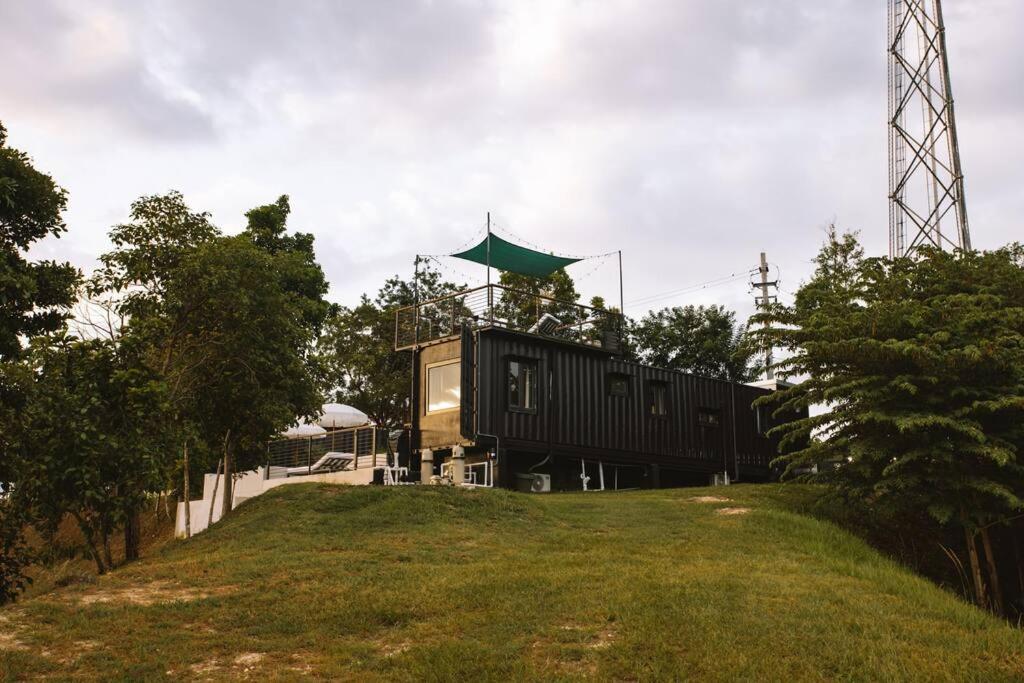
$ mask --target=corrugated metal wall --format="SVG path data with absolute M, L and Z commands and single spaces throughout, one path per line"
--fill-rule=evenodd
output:
M 711 470 L 743 468 L 765 469 L 776 453 L 776 442 L 758 434 L 752 402 L 767 390 L 614 360 L 606 352 L 498 330 L 477 332 L 477 405 L 480 433 L 496 434 L 508 442 L 541 450 L 574 452 L 593 451 L 594 455 L 619 456 Z M 538 365 L 538 405 L 535 414 L 508 410 L 508 361 L 515 359 L 535 359 Z M 667 387 L 667 416 L 651 416 L 649 407 L 651 385 L 660 381 Z M 629 396 L 610 396 L 609 381 L 612 375 L 620 375 L 628 380 Z M 699 425 L 699 411 L 712 411 L 720 416 L 720 424 L 713 429 Z M 764 410 L 766 421 L 770 411 Z

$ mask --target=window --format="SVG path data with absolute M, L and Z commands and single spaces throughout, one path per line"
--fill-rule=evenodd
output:
M 508 361 L 508 409 L 529 412 L 535 412 L 537 408 L 537 390 L 538 364 L 536 360 L 524 359 L 513 359 Z
M 698 413 L 699 432 L 698 437 L 701 457 L 706 460 L 717 461 L 722 457 L 724 446 L 724 435 L 720 429 L 721 421 L 721 411 L 715 409 L 699 408 Z
M 460 404 L 460 396 L 461 364 L 459 359 L 426 366 L 426 380 L 427 414 L 434 413 L 458 408 Z
M 716 410 L 706 409 L 700 409 L 698 412 L 698 422 L 701 427 L 717 428 L 720 424 L 720 412 Z
M 625 374 L 617 373 L 611 373 L 608 377 L 608 388 L 610 396 L 629 397 L 630 376 Z
M 651 381 L 649 387 L 650 387 L 649 404 L 649 414 L 654 417 L 664 417 L 668 415 L 668 383 L 661 381 Z

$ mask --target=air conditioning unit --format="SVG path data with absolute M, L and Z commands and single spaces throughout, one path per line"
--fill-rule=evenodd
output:
M 536 473 L 532 475 L 533 479 L 531 487 L 531 491 L 536 493 L 547 492 L 551 492 L 551 474 Z
M 551 492 L 551 475 L 540 473 L 517 473 L 517 489 L 522 492 L 536 493 Z

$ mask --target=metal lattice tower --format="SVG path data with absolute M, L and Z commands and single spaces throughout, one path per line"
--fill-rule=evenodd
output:
M 971 249 L 947 55 L 941 0 L 888 0 L 889 100 L 889 189 L 890 256 L 902 256 L 923 245 L 951 248 Z

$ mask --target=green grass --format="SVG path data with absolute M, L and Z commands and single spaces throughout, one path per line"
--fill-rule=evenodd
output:
M 180 678 L 293 680 L 309 677 L 336 680 L 683 680 L 1021 680 L 1024 676 L 1024 635 L 889 561 L 849 534 L 799 513 L 817 493 L 799 486 L 736 486 L 727 488 L 529 496 L 501 491 L 296 485 L 278 488 L 239 508 L 230 519 L 188 542 L 174 543 L 92 585 L 70 586 L 0 610 L 0 678 L 21 679 L 39 676 L 112 680 Z M 694 496 L 729 496 L 730 502 L 694 502 Z M 720 508 L 748 508 L 747 514 L 721 515 Z

